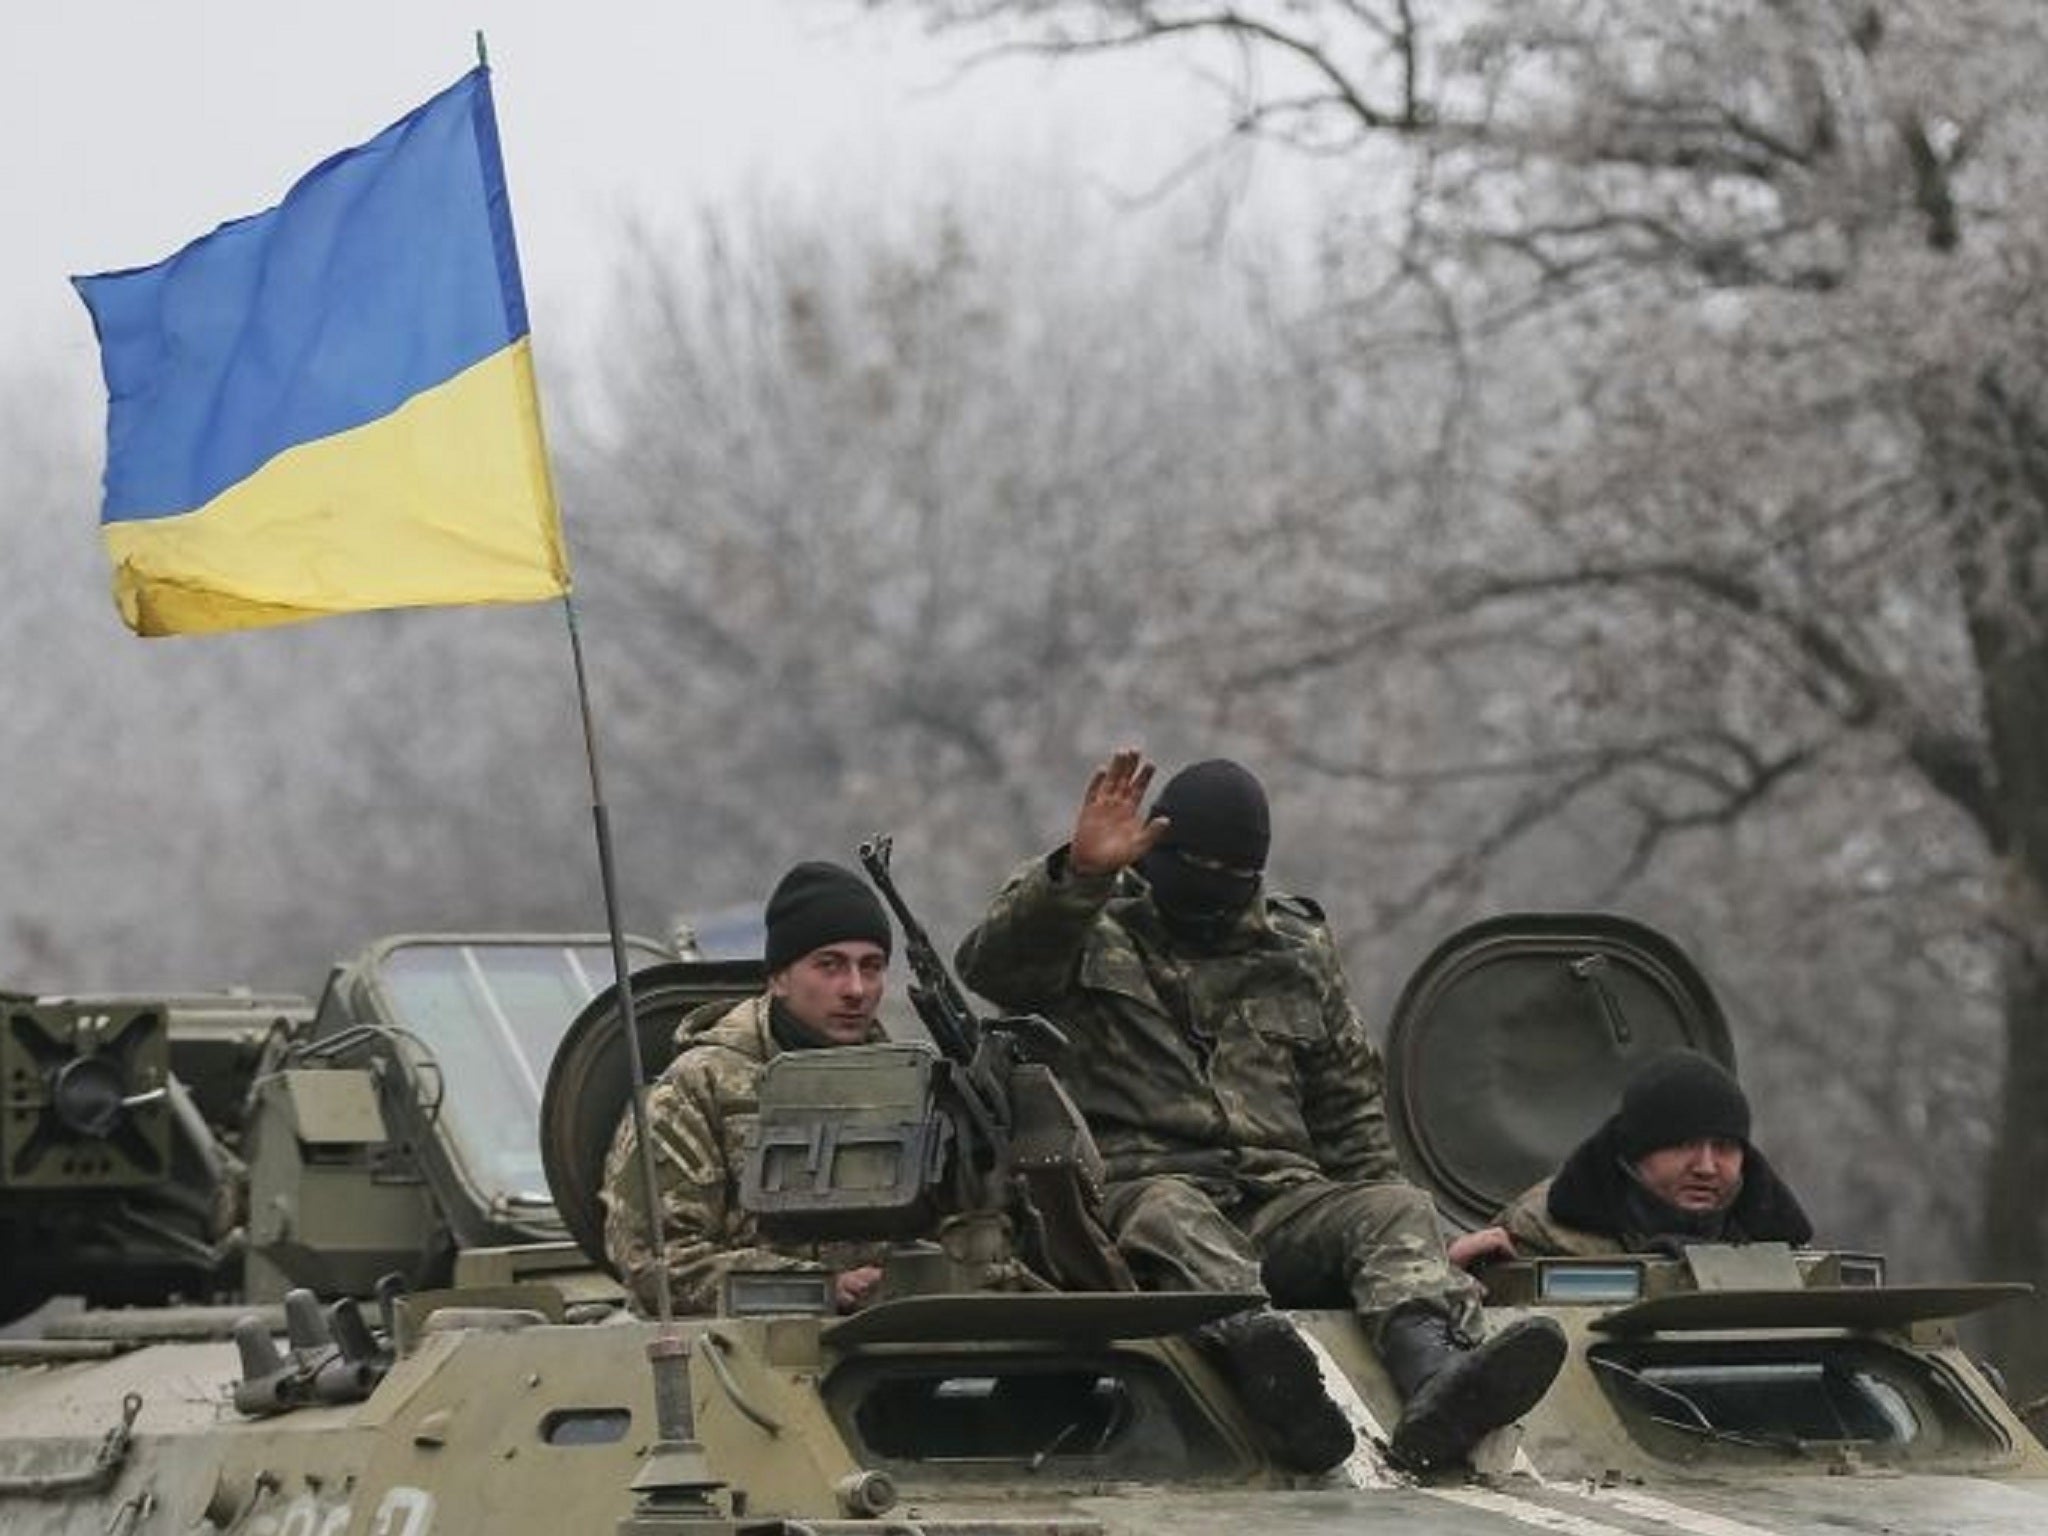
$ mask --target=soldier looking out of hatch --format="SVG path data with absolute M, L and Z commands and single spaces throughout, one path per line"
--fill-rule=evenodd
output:
M 603 1190 L 606 1251 L 639 1309 L 657 1311 L 657 1285 L 667 1284 L 677 1311 L 713 1312 L 727 1271 L 825 1267 L 834 1271 L 834 1298 L 841 1311 L 862 1305 L 880 1281 L 880 1245 L 832 1243 L 793 1248 L 765 1246 L 739 1198 L 746 1134 L 756 1119 L 759 1081 L 768 1060 L 780 1052 L 862 1044 L 883 1038 L 877 1020 L 893 938 L 887 914 L 866 881 L 836 864 L 809 861 L 791 868 L 771 893 L 765 912 L 768 992 L 735 1005 L 717 1003 L 695 1011 L 677 1028 L 678 1054 L 649 1091 L 647 1118 L 654 1147 L 663 1224 L 660 1252 L 651 1248 L 638 1147 L 630 1115 L 622 1119 L 607 1158 Z
M 1627 1081 L 1617 1110 L 1568 1156 L 1556 1175 L 1525 1192 L 1496 1216 L 1496 1224 L 1456 1238 L 1448 1249 L 1454 1262 L 1464 1267 L 1516 1256 L 1580 1256 L 1664 1250 L 1692 1242 L 1782 1241 L 1799 1247 L 1812 1238 L 1812 1226 L 1792 1191 L 1750 1142 L 1751 1108 L 1738 1082 L 1715 1062 L 1695 1052 L 1676 1050 L 1651 1058 Z
M 1262 891 L 1270 837 L 1267 797 L 1255 776 L 1237 763 L 1215 759 L 1181 770 L 1142 813 L 1154 769 L 1134 750 L 1118 751 L 1090 778 L 1068 844 L 1018 870 L 957 953 L 962 980 L 1004 1008 L 1045 1012 L 1076 1038 L 1062 1077 L 1085 1115 L 1107 1164 L 1104 1220 L 1136 1277 L 1148 1290 L 1241 1290 L 1287 1306 L 1355 1306 L 1407 1406 L 1391 1440 L 1396 1459 L 1420 1469 L 1461 1461 L 1484 1434 L 1521 1416 L 1542 1396 L 1563 1361 L 1564 1336 L 1550 1320 L 1523 1319 L 1481 1342 L 1477 1286 L 1447 1261 L 1432 1200 L 1403 1179 L 1386 1127 L 1380 1058 L 1351 1002 L 1330 935 L 1314 903 Z M 1304 1471 L 1326 1470 L 1350 1454 L 1351 1423 L 1326 1393 L 1313 1352 L 1288 1320 L 1266 1306 L 1207 1326 L 1202 1336 L 1285 1462 Z

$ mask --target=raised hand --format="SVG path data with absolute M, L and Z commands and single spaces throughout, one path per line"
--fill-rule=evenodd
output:
M 1170 824 L 1166 818 L 1144 819 L 1142 807 L 1155 770 L 1136 748 L 1119 749 L 1092 774 L 1077 815 L 1069 848 L 1069 866 L 1078 875 L 1112 874 L 1134 863 L 1155 846 Z

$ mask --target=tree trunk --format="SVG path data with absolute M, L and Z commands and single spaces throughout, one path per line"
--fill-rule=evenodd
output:
M 1970 474 L 1958 513 L 1958 569 L 1972 647 L 1979 669 L 1987 761 L 1995 809 L 1986 826 L 2003 876 L 1996 917 L 2002 930 L 2006 1060 L 1996 1128 L 1985 1177 L 1980 1246 L 1984 1273 L 1990 1278 L 2026 1281 L 2048 1293 L 2048 640 L 2043 619 L 2048 570 L 2048 433 L 2039 417 L 2033 388 L 2012 389 L 1994 366 L 1977 378 L 1968 415 Z M 1994 1358 L 2020 1401 L 2048 1390 L 2048 1294 L 2008 1305 L 1987 1320 Z
M 2005 935 L 2002 984 L 2006 1061 L 1996 1129 L 1987 1166 L 1980 1243 L 1986 1277 L 2031 1282 L 2039 1293 L 2028 1302 L 2007 1304 L 1988 1319 L 1992 1353 L 2020 1402 L 2048 1391 L 2048 642 L 2011 647 L 2001 666 L 1987 672 L 1988 734 L 2007 839 L 1999 916 Z
M 2016 936 L 2009 950 L 2004 981 L 2007 1059 L 1997 1129 L 1987 1168 L 1981 1241 L 1983 1274 L 1991 1279 L 2028 1281 L 2038 1287 L 2035 1297 L 1997 1309 L 1986 1320 L 1991 1358 L 2004 1372 L 2015 1401 L 2028 1401 L 2048 1390 L 2048 1255 L 2048 947 L 2038 921 L 2043 889 L 2037 882 L 2027 896 L 2037 907 L 2031 942 Z

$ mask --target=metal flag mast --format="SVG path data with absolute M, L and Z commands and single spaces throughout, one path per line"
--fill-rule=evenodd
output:
M 640 1042 L 618 899 L 613 849 L 582 644 L 572 588 L 564 582 L 561 598 L 568 632 L 589 781 L 603 901 L 631 1077 L 629 1101 L 647 1207 L 650 1249 L 659 1256 L 662 1246 L 658 1175 L 645 1109 L 645 1064 Z M 674 1309 L 667 1285 L 658 1286 L 657 1314 L 665 1337 L 673 1333 Z M 540 466 L 552 483 L 552 472 L 536 398 L 535 428 L 541 439 Z M 490 68 L 484 32 L 474 33 L 478 68 Z
M 647 1204 L 650 1246 L 657 1255 L 661 1252 L 661 1226 L 657 1168 L 645 1109 L 645 1066 L 639 1038 L 618 901 L 614 858 L 579 625 L 572 593 L 564 591 L 562 602 L 570 643 L 592 800 L 592 814 L 598 853 L 601 887 L 631 1077 L 630 1108 Z M 674 1312 L 667 1284 L 658 1285 L 658 1315 L 665 1332 L 673 1326 Z
M 648 1346 L 658 1436 L 633 1486 L 636 1508 L 615 1527 L 620 1536 L 648 1536 L 673 1530 L 718 1531 L 731 1528 L 721 1517 L 711 1495 L 722 1485 L 712 1476 L 696 1436 L 689 1378 L 690 1341 L 677 1329 L 673 1300 L 664 1275 L 656 1287 L 657 1336 Z M 580 631 L 571 585 L 564 583 L 561 598 L 570 645 L 589 781 L 602 894 L 630 1078 L 628 1099 L 647 1214 L 647 1239 L 658 1260 L 662 1250 L 662 1218 L 657 1167 L 646 1108 L 646 1076 L 619 908 L 613 847 Z M 488 54 L 482 29 L 475 33 L 478 66 L 488 70 Z M 536 399 L 535 427 L 542 436 L 541 466 L 553 481 Z

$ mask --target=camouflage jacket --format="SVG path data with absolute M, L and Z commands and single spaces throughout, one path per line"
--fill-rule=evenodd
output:
M 1016 872 L 956 956 L 965 983 L 1004 1009 L 1042 1012 L 1069 1031 L 1076 1047 L 1061 1074 L 1097 1139 L 1111 1181 L 1169 1172 L 1189 1176 L 1219 1199 L 1262 1196 L 1310 1179 L 1391 1180 L 1401 1176 L 1385 1122 L 1382 1063 L 1351 1003 L 1332 942 L 1312 903 L 1276 896 L 1255 904 L 1214 953 L 1196 953 L 1172 940 L 1138 876 L 1075 877 L 1062 849 Z
M 1552 1181 L 1547 1178 L 1519 1196 L 1495 1216 L 1495 1222 L 1509 1234 L 1519 1255 L 1527 1257 L 1548 1256 L 1592 1257 L 1627 1251 L 1627 1238 L 1572 1227 L 1557 1220 L 1549 1214 L 1548 1199 Z
M 754 1219 L 738 1203 L 747 1134 L 756 1120 L 759 1079 L 767 1060 L 778 1051 L 769 1030 L 768 997 L 760 996 L 730 1007 L 720 1004 L 693 1012 L 678 1029 L 678 1054 L 649 1090 L 647 1109 L 663 1217 L 663 1241 L 659 1257 L 650 1249 L 640 1162 L 631 1115 L 623 1117 L 608 1155 L 603 1186 L 606 1252 L 638 1308 L 649 1314 L 659 1309 L 656 1287 L 666 1278 L 675 1311 L 716 1311 L 724 1277 L 730 1269 L 846 1268 L 876 1260 L 879 1251 L 865 1245 L 769 1246 L 761 1243 Z

